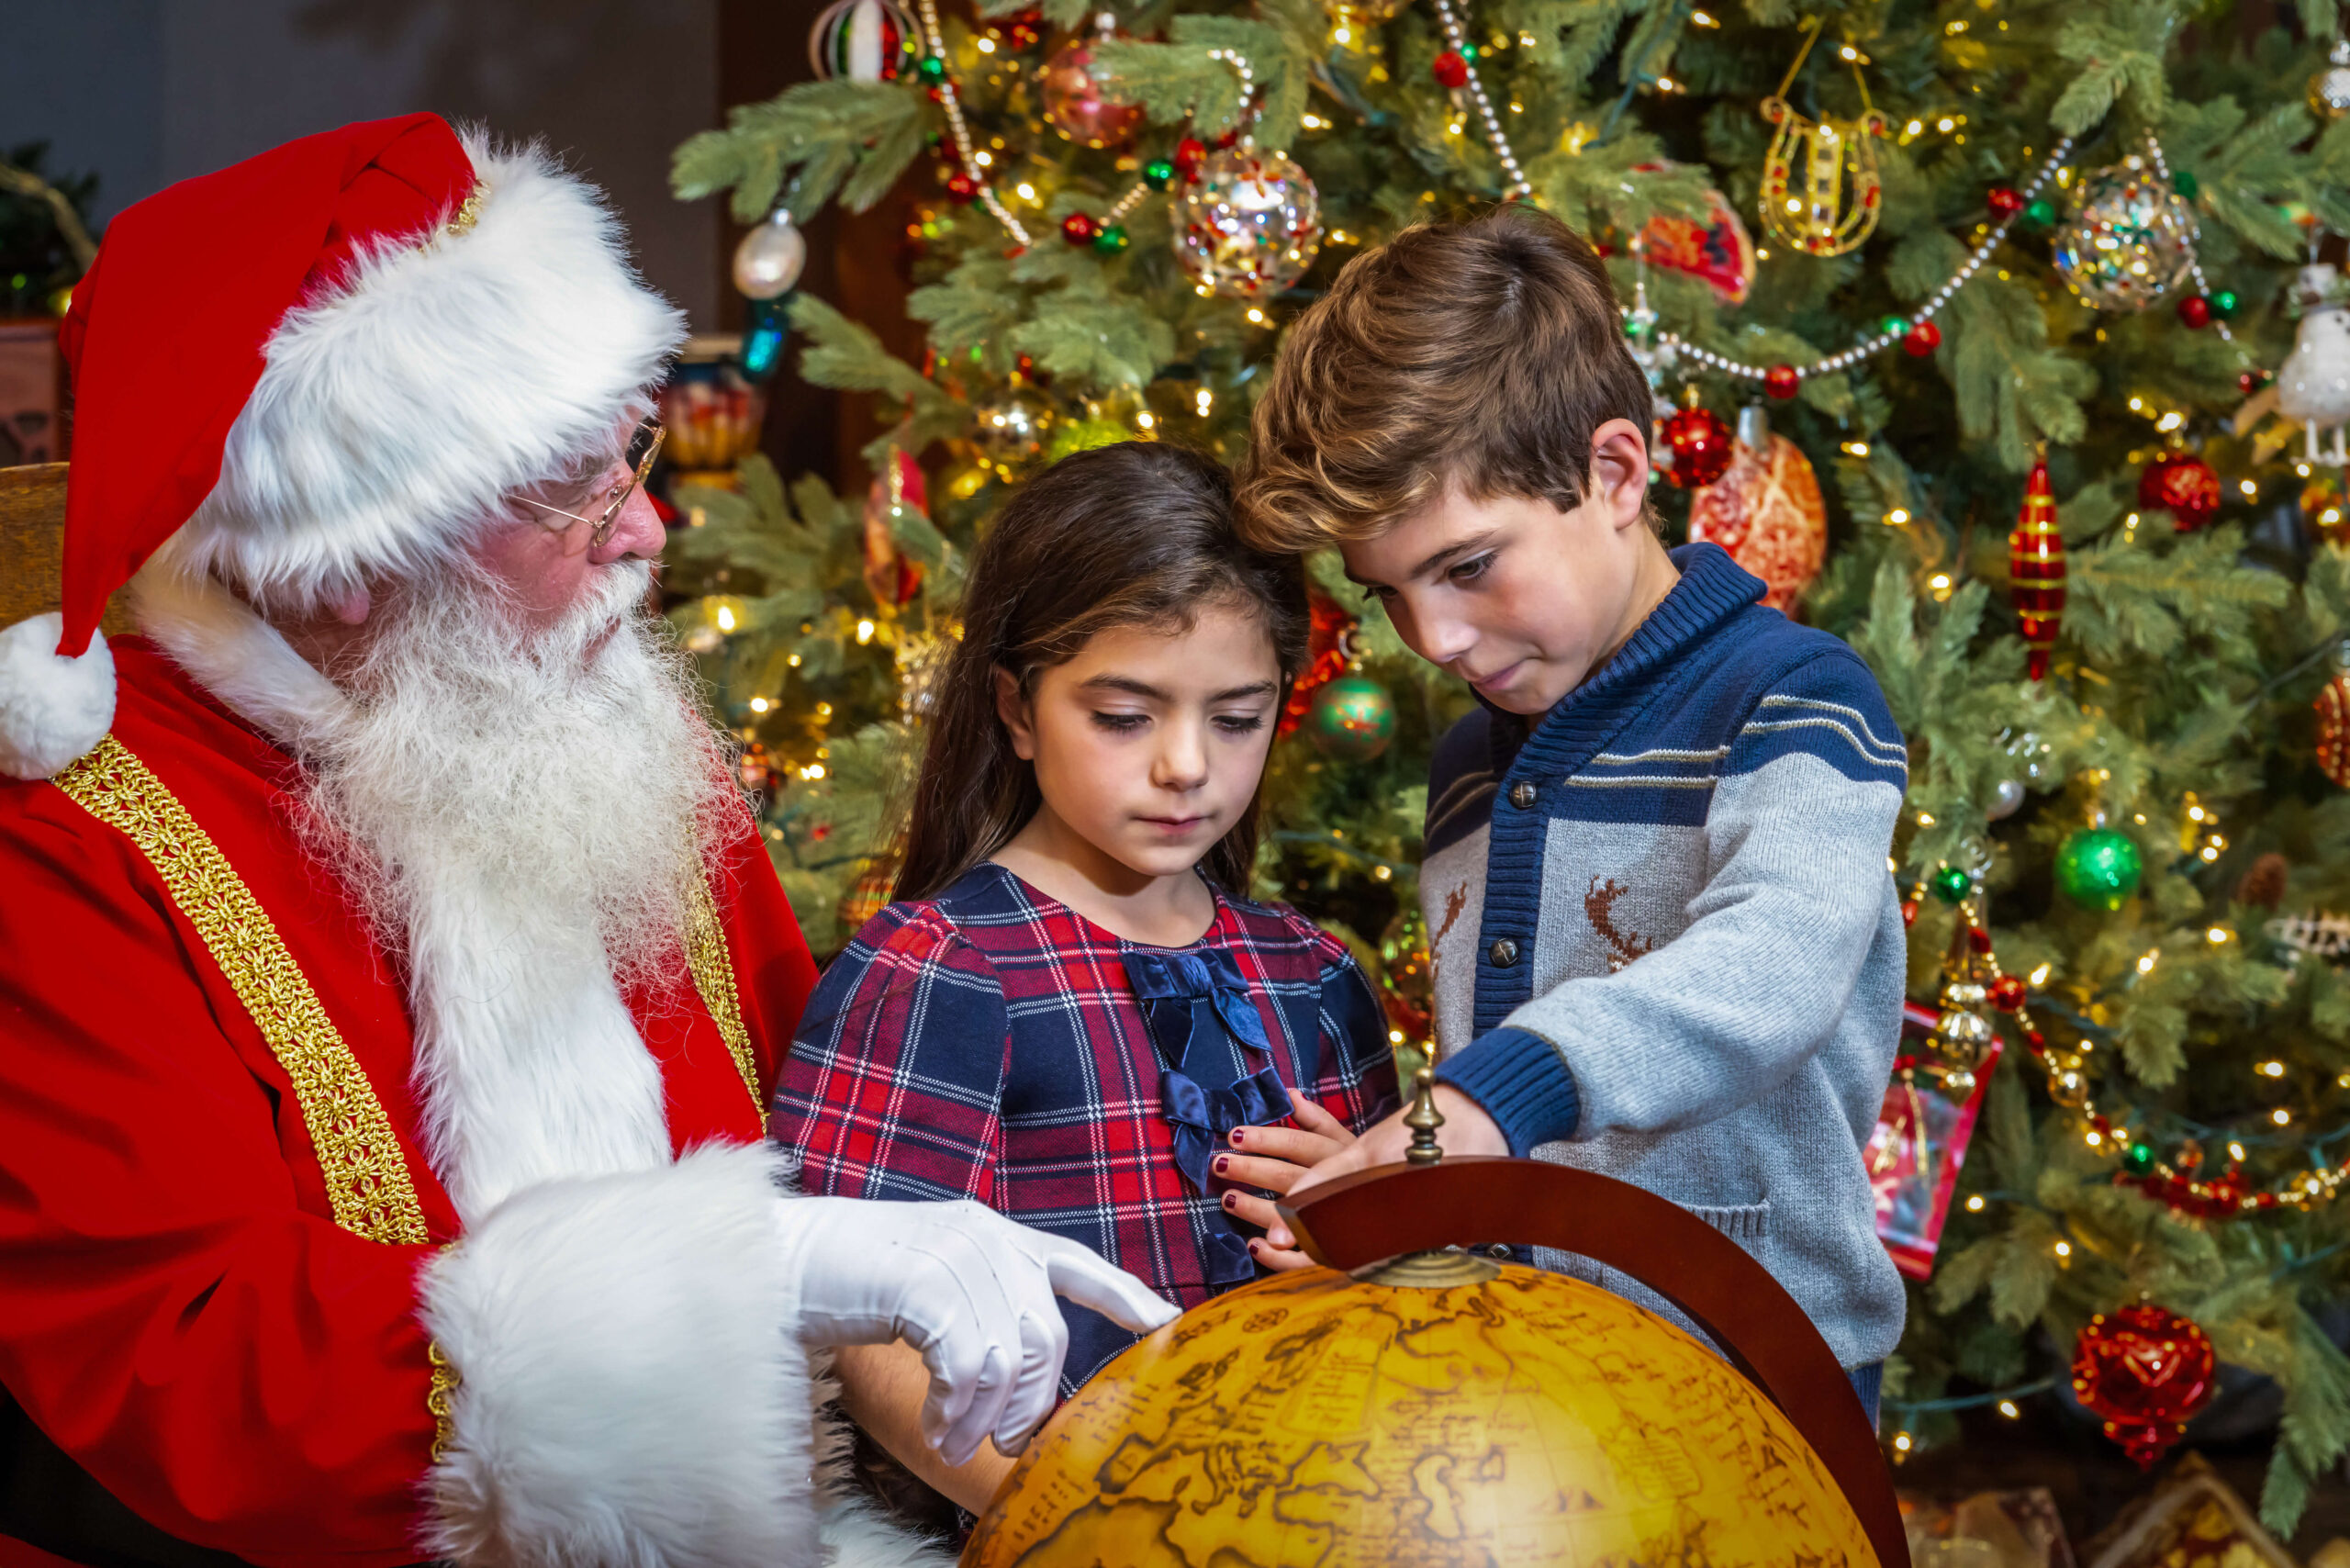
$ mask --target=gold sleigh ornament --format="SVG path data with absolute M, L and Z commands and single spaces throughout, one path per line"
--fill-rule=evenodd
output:
M 1762 103 L 1762 114 L 1776 129 L 1767 152 L 1761 189 L 1760 218 L 1771 237 L 1791 247 L 1817 256 L 1842 255 L 1863 244 L 1874 230 L 1880 211 L 1880 186 L 1874 142 L 1887 124 L 1870 103 L 1855 50 L 1844 50 L 1852 62 L 1863 112 L 1855 119 L 1810 118 L 1797 112 L 1785 97 L 1818 37 L 1821 21 L 1816 17 L 1777 92 Z

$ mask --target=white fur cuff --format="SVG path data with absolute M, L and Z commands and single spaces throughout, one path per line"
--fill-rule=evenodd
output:
M 453 1442 L 430 1476 L 435 1516 L 429 1549 L 474 1568 L 798 1568 L 823 1562 L 810 1476 L 813 1433 L 807 1362 L 793 1336 L 796 1299 L 772 1236 L 779 1156 L 761 1147 L 703 1148 L 658 1171 L 537 1184 L 500 1204 L 426 1271 L 422 1320 L 463 1379 L 453 1403 Z
M 32 617 L 0 631 L 0 773 L 23 780 L 46 779 L 65 768 L 93 749 L 112 725 L 116 702 L 115 669 L 104 634 L 94 637 L 90 648 L 79 657 L 61 657 L 55 650 L 62 631 L 62 615 L 53 612 Z

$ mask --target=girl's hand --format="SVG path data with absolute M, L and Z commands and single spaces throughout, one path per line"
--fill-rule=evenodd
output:
M 1274 1203 L 1240 1188 L 1267 1189 L 1285 1195 L 1315 1165 L 1344 1154 L 1356 1143 L 1356 1136 L 1315 1102 L 1292 1093 L 1294 1127 L 1247 1126 L 1233 1129 L 1228 1141 L 1235 1152 L 1218 1155 L 1213 1164 L 1214 1174 L 1235 1185 L 1223 1193 L 1225 1211 L 1268 1232 L 1264 1239 L 1250 1239 L 1249 1251 L 1256 1261 L 1280 1271 L 1312 1267 L 1312 1260 L 1295 1248 L 1294 1238 L 1281 1222 Z

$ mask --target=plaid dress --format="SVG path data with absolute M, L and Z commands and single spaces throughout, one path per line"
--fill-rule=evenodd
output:
M 1363 974 L 1339 942 L 1287 907 L 1216 897 L 1214 923 L 1187 948 L 1155 948 L 1114 935 L 990 862 L 934 899 L 892 904 L 870 921 L 822 975 L 773 1096 L 772 1136 L 801 1157 L 803 1190 L 817 1194 L 907 1200 L 975 1199 L 1020 1222 L 1081 1242 L 1186 1309 L 1256 1275 L 1243 1238 L 1256 1232 L 1225 1214 L 1209 1161 L 1233 1125 L 1258 1125 L 1289 1114 L 1288 1089 L 1297 1087 L 1356 1131 L 1387 1112 L 1396 1096 L 1385 1022 Z M 1103 1317 L 1063 1301 L 1070 1335 L 1061 1394 L 1071 1393 L 1136 1338 Z

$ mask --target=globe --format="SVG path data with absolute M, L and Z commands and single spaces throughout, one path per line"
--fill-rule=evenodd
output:
M 1460 1564 L 1658 1565 L 1877 1564 L 1869 1537 L 1826 1467 L 1779 1408 L 1697 1339 L 1623 1298 L 1561 1274 L 1439 1251 L 1348 1274 L 1324 1267 L 1270 1277 L 1214 1299 L 1127 1350 L 1060 1408 L 1024 1455 L 966 1547 L 965 1568 L 1284 1568 Z

